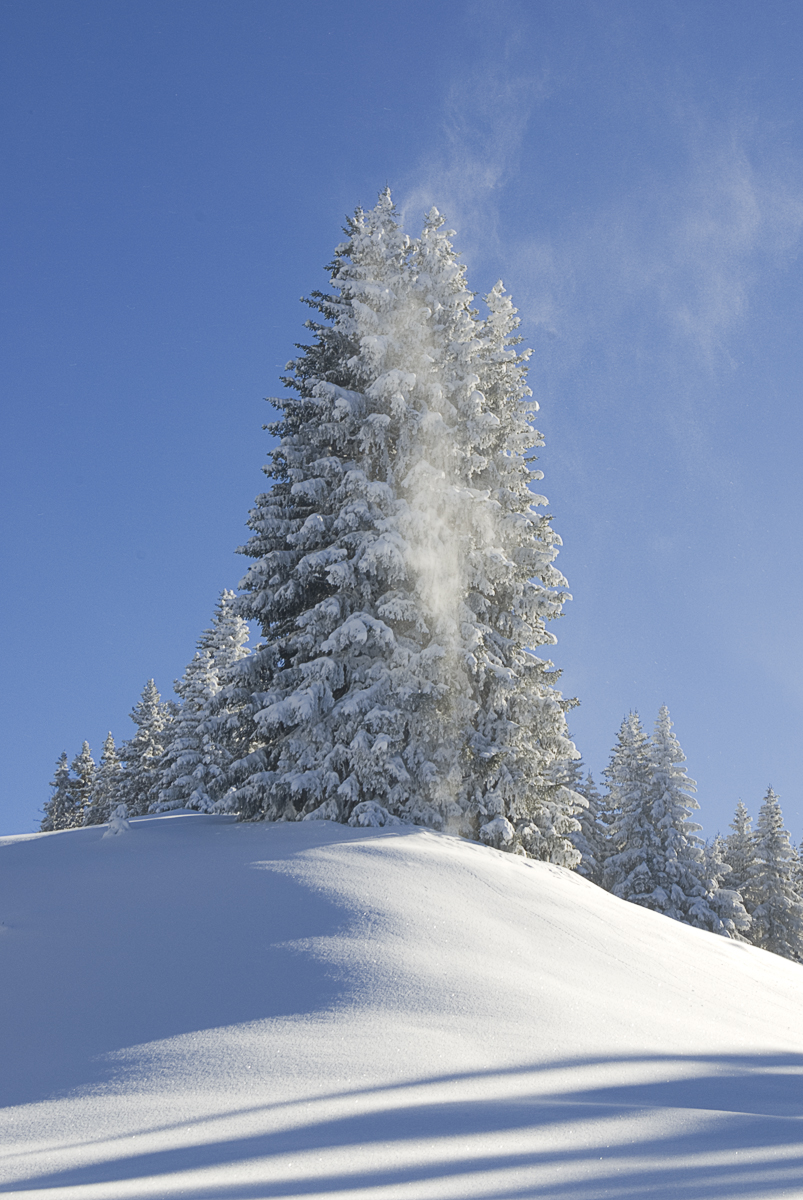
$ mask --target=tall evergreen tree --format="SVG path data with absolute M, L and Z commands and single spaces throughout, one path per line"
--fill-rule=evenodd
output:
M 100 761 L 94 775 L 89 803 L 84 812 L 83 823 L 87 825 L 104 824 L 109 820 L 111 813 L 120 801 L 122 777 L 120 760 L 110 731 L 105 740 Z
M 162 758 L 169 725 L 174 717 L 170 703 L 163 703 L 152 678 L 146 683 L 141 696 L 130 715 L 137 728 L 135 735 L 121 746 L 120 756 L 124 763 L 120 784 L 118 803 L 125 803 L 129 816 L 137 816 L 148 812 L 150 804 L 156 799 Z
M 50 797 L 43 805 L 43 818 L 39 829 L 47 832 L 70 828 L 74 824 L 77 806 L 67 754 L 65 750 L 57 761 L 56 771 L 50 785 L 53 790 Z
M 180 706 L 170 726 L 161 765 L 158 796 L 151 806 L 154 811 L 165 811 L 186 807 L 212 812 L 225 789 L 225 772 L 231 760 L 225 708 L 217 702 L 223 680 L 228 678 L 233 665 L 247 655 L 248 625 L 234 610 L 235 593 L 226 589 L 219 599 L 211 625 L 200 637 L 195 656 L 174 688 L 180 699 Z
M 795 886 L 796 854 L 784 825 L 779 799 L 770 786 L 765 796 L 759 812 L 755 840 L 756 858 L 752 868 L 748 889 L 752 907 L 751 941 L 754 945 L 794 960 L 803 961 L 803 901 Z
M 566 791 L 554 782 L 554 763 L 573 756 L 554 668 L 536 652 L 555 641 L 544 624 L 562 610 L 564 581 L 552 564 L 560 541 L 537 508 L 546 502 L 530 490 L 529 447 L 542 441 L 527 423 L 525 355 L 516 350 L 516 314 L 499 285 L 487 299 L 490 316 L 481 322 L 439 213 L 431 211 L 420 239 L 412 241 L 401 232 L 387 191 L 372 212 L 356 212 L 332 266 L 332 294 L 313 293 L 313 341 L 291 365 L 286 383 L 297 395 L 279 402 L 283 416 L 272 429 L 280 439 L 267 472 L 273 487 L 258 500 L 248 522 L 254 534 L 243 550 L 255 560 L 241 584 L 240 615 L 261 624 L 265 642 L 235 668 L 225 699 L 241 708 L 232 802 L 245 818 L 290 819 L 315 816 L 361 821 L 379 806 L 404 820 L 450 829 L 572 866 L 578 857 L 568 838 L 577 826 Z

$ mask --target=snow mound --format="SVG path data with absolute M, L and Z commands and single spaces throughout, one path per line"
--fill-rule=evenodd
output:
M 106 838 L 130 831 L 130 823 L 128 819 L 128 808 L 125 802 L 117 805 L 111 814 L 108 822 L 108 826 L 102 836 Z
M 404 824 L 400 819 L 389 812 L 386 808 L 374 801 L 365 801 L 356 805 L 351 814 L 348 821 L 349 826 L 356 827 L 372 827 L 379 828 L 387 826 L 400 826 Z
M 222 816 L 168 814 L 133 820 L 125 837 L 104 838 L 100 827 L 0 840 L 0 1094 L 0 1185 L 8 1194 L 59 1199 L 333 1197 L 372 1200 L 533 1196 L 570 1200 L 800 1196 L 803 1143 L 803 967 L 621 902 L 568 871 L 410 826 L 352 828 L 324 821 L 239 825 Z

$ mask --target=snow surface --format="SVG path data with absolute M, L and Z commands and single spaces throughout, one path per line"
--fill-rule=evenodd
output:
M 313 1196 L 367 1200 L 536 1197 L 570 1200 L 803 1196 L 803 967 L 620 901 L 568 871 L 413 827 L 356 829 L 321 821 L 239 825 L 224 817 L 171 814 L 132 821 L 130 831 L 105 839 L 102 827 L 0 840 L 0 1055 L 0 1184 L 6 1194 L 44 1199 L 171 1197 L 229 1200 Z

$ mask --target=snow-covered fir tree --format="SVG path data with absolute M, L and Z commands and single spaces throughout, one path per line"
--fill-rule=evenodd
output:
M 76 823 L 77 804 L 67 754 L 65 750 L 58 759 L 55 773 L 50 785 L 53 790 L 50 797 L 43 805 L 43 818 L 39 829 L 47 832 L 70 828 Z
M 749 894 L 749 886 L 753 876 L 756 857 L 755 837 L 752 830 L 752 819 L 744 803 L 739 799 L 730 827 L 731 832 L 724 840 L 724 860 L 730 866 L 729 885 L 739 891 L 749 912 L 753 908 Z
M 576 871 L 593 882 L 601 885 L 603 865 L 605 860 L 609 835 L 606 807 L 590 771 L 574 788 L 585 799 L 586 805 L 576 815 L 581 829 L 570 837 L 582 857 Z
M 733 886 L 731 869 L 726 859 L 725 840 L 719 835 L 704 846 L 703 883 L 706 895 L 707 909 L 702 912 L 703 920 L 696 923 L 702 927 L 738 940 L 749 940 L 751 920 L 738 889 Z M 708 913 L 713 914 L 712 920 Z
M 688 777 L 684 766 L 685 756 L 673 730 L 668 708 L 664 704 L 659 712 L 650 746 L 652 769 L 651 803 L 652 817 L 658 836 L 659 854 L 653 864 L 656 907 L 674 919 L 722 933 L 720 918 L 710 902 L 713 890 L 717 887 L 714 877 L 708 878 L 700 825 L 691 819 L 691 812 L 700 808 L 694 796 L 695 783 Z
M 796 887 L 797 856 L 784 825 L 779 798 L 770 786 L 765 796 L 759 812 L 755 836 L 755 857 L 748 886 L 752 923 L 749 940 L 755 945 L 772 952 L 797 961 L 803 961 L 803 901 Z
M 84 741 L 81 750 L 69 765 L 65 751 L 59 758 L 55 775 L 51 783 L 54 792 L 43 807 L 44 815 L 40 827 L 44 831 L 49 831 L 72 828 L 82 824 L 89 804 L 95 772 L 95 766 L 88 743 Z
M 175 685 L 180 704 L 169 731 L 162 760 L 158 796 L 151 806 L 153 811 L 165 811 L 185 807 L 212 812 L 225 791 L 225 774 L 231 760 L 229 745 L 228 712 L 222 704 L 217 703 L 223 680 L 229 677 L 232 666 L 247 655 L 248 625 L 234 610 L 235 593 L 226 589 L 219 599 L 210 628 L 203 633 L 197 643 L 197 650 L 184 675 Z
M 559 542 L 541 509 L 547 501 L 531 492 L 530 449 L 542 439 L 530 426 L 524 354 L 517 349 L 515 312 L 500 285 L 487 298 L 489 316 L 480 321 L 440 214 L 432 210 L 420 238 L 411 241 L 400 229 L 387 191 L 372 212 L 356 211 L 331 269 L 332 294 L 313 293 L 312 343 L 290 365 L 286 384 L 296 395 L 278 402 L 283 418 L 272 427 L 280 440 L 266 471 L 273 484 L 250 514 L 253 537 L 243 549 L 254 561 L 241 584 L 238 613 L 261 624 L 264 642 L 235 668 L 225 701 L 241 711 L 231 805 L 243 818 L 288 819 L 323 817 L 356 823 L 386 820 L 382 813 L 483 839 L 498 845 L 573 866 L 579 858 L 569 838 L 578 829 L 571 795 L 553 780 L 555 764 L 576 754 L 568 736 L 556 670 L 537 653 L 555 640 L 544 624 L 561 612 L 565 582 L 553 565 Z
M 147 813 L 150 805 L 157 795 L 162 758 L 169 725 L 173 718 L 173 711 L 170 703 L 163 703 L 152 678 L 146 683 L 141 696 L 130 715 L 137 728 L 135 735 L 120 747 L 120 756 L 124 764 L 121 776 L 118 803 L 125 803 L 129 817 Z
M 83 825 L 96 825 L 106 823 L 109 819 L 111 813 L 120 801 L 122 777 L 120 760 L 112 734 L 110 731 L 105 740 L 100 761 L 94 774 L 89 802 L 84 812 Z
M 125 803 L 120 803 L 110 811 L 108 821 L 108 828 L 103 835 L 104 838 L 113 837 L 130 831 L 130 825 L 128 819 L 128 811 Z
M 657 851 L 657 834 L 653 824 L 651 806 L 652 767 L 649 743 L 637 713 L 631 712 L 622 721 L 610 762 L 603 773 L 608 791 L 605 803 L 610 816 L 608 845 L 602 868 L 602 883 L 605 888 L 621 898 L 646 905 L 656 886 L 651 870 Z
M 803 841 L 795 849 L 795 862 L 794 881 L 796 890 L 799 896 L 803 899 Z
M 582 758 L 572 760 L 563 760 L 558 764 L 555 774 L 556 781 L 572 791 L 578 798 L 576 816 L 579 828 L 568 836 L 581 857 L 575 869 L 592 882 L 600 884 L 608 833 L 602 799 L 591 774 L 587 773 L 584 779 L 584 764 Z
M 90 802 L 96 769 L 89 745 L 84 741 L 80 752 L 75 757 L 71 765 L 75 808 L 74 825 L 82 825 Z

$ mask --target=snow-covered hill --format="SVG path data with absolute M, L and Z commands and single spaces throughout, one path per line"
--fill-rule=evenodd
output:
M 223 818 L 184 814 L 142 819 L 116 838 L 99 828 L 0 840 L 0 1100 L 0 1184 L 7 1193 L 48 1199 L 171 1197 L 229 1200 L 314 1196 L 374 1200 L 532 1196 L 571 1200 L 803 1196 L 803 967 L 625 904 L 568 872 L 419 829 L 357 830 L 326 823 L 236 825 Z

